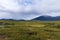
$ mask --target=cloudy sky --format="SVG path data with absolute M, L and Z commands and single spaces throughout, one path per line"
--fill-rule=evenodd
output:
M 0 19 L 6 18 L 7 19 L 24 19 L 28 20 L 42 15 L 47 15 L 55 17 L 56 16 L 60 16 L 60 0 L 0 0 Z

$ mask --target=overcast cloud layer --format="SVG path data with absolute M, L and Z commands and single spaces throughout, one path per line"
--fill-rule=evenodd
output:
M 4 18 L 9 19 L 30 19 L 34 18 L 38 16 L 44 15 L 55 16 L 60 16 L 60 0 L 0 0 L 0 19 Z

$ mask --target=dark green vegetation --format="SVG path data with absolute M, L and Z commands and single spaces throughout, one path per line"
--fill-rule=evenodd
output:
M 5 21 L 7 20 L 4 21 L 0 20 L 0 40 L 60 40 L 60 21 L 42 21 L 44 22 L 40 21 Z

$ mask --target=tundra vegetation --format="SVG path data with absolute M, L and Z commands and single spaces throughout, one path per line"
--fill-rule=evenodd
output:
M 0 20 L 0 40 L 60 40 L 60 21 L 14 21 L 4 20 Z

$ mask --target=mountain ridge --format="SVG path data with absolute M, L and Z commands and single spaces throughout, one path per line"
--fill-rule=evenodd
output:
M 31 20 L 36 20 L 47 21 L 53 21 L 60 20 L 60 16 L 53 17 L 51 16 L 41 16 L 37 17 Z

